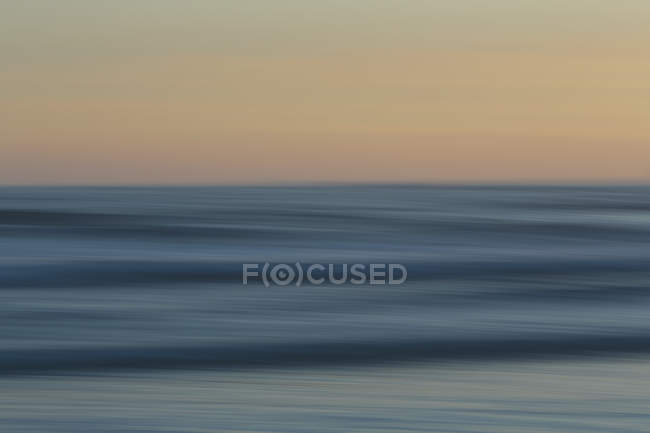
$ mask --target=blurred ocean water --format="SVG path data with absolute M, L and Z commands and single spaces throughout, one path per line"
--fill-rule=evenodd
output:
M 650 187 L 638 186 L 380 186 L 244 187 L 0 187 L 0 389 L 0 430 L 14 432 L 190 432 L 235 431 L 277 432 L 384 431 L 489 432 L 648 432 L 650 391 Z M 342 285 L 265 287 L 260 284 L 242 285 L 242 264 L 268 261 L 319 263 L 402 263 L 409 271 L 408 281 L 400 286 Z

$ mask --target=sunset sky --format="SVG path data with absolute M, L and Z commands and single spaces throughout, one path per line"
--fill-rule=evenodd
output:
M 601 1 L 591 0 L 427 0 L 274 0 L 0 0 L 0 184 L 254 183 L 301 182 L 650 182 L 650 3 L 646 0 Z

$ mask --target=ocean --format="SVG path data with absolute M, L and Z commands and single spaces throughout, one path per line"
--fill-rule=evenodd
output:
M 650 427 L 650 186 L 379 185 L 330 185 L 326 186 L 202 187 L 0 187 L 0 431 L 13 432 L 568 432 L 644 432 Z M 311 284 L 265 285 L 258 281 L 242 284 L 243 263 L 395 264 L 408 269 L 408 279 L 401 284 Z

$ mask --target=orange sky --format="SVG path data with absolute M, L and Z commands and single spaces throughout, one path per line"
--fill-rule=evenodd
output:
M 78 0 L 27 1 L 9 5 L 0 17 L 0 184 L 196 183 L 334 182 L 565 182 L 611 181 L 646 182 L 650 179 L 650 2 L 633 0 L 621 3 L 590 0 L 572 2 L 512 0 L 478 1 L 342 1 L 320 2 L 290 0 L 186 1 L 162 0 L 118 1 L 102 4 Z

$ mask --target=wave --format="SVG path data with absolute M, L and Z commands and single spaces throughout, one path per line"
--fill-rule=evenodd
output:
M 242 263 L 201 261 L 109 260 L 90 261 L 84 260 L 77 260 L 54 263 L 16 264 L 0 264 L 0 288 L 36 288 L 97 287 L 119 284 L 158 284 L 183 282 L 192 283 L 215 283 L 242 281 Z M 406 263 L 397 259 L 383 263 L 401 263 L 408 269 L 408 282 L 453 279 L 484 279 L 495 278 L 504 279 L 521 276 L 598 275 L 606 273 L 644 273 L 650 270 L 650 258 L 590 258 L 578 259 L 565 257 L 553 259 L 547 258 L 492 261 L 467 261 L 426 263 L 418 262 Z M 341 277 L 342 267 L 340 264 L 334 267 L 336 279 Z M 306 268 L 312 263 L 304 262 L 302 268 Z M 370 266 L 366 262 L 366 270 Z
M 132 346 L 62 349 L 0 350 L 0 374 L 5 375 L 35 372 L 89 371 L 119 369 L 168 369 L 201 368 L 239 369 L 262 368 L 321 367 L 357 365 L 372 365 L 405 362 L 438 362 L 532 360 L 545 360 L 572 357 L 591 357 L 645 355 L 650 355 L 650 334 L 640 333 L 631 335 L 598 335 L 568 334 L 502 339 L 488 339 L 482 338 L 455 340 L 429 338 L 409 340 L 310 342 L 302 343 L 267 344 L 248 345 L 244 344 L 224 345 L 219 344 L 188 346 L 130 347 Z
M 242 209 L 201 210 L 185 211 L 176 209 L 168 215 L 140 213 L 104 213 L 96 212 L 12 209 L 0 209 L 0 237 L 41 237 L 106 239 L 104 238 L 155 241 L 192 240 L 216 241 L 221 240 L 256 240 L 271 239 L 284 241 L 295 240 L 337 240 L 342 248 L 347 248 L 350 239 L 373 238 L 391 233 L 395 236 L 403 236 L 402 242 L 411 243 L 420 237 L 452 238 L 458 240 L 480 237 L 502 240 L 506 237 L 516 240 L 531 239 L 572 239 L 645 242 L 650 239 L 650 225 L 646 223 L 631 224 L 612 218 L 608 221 L 599 222 L 579 221 L 525 220 L 506 214 L 477 216 L 473 215 L 441 215 L 430 211 L 401 213 L 397 210 L 379 213 L 377 209 L 324 210 L 320 209 L 284 209 L 266 208 L 258 212 Z M 534 210 L 534 203 L 524 207 Z M 563 206 L 557 203 L 548 206 Z

